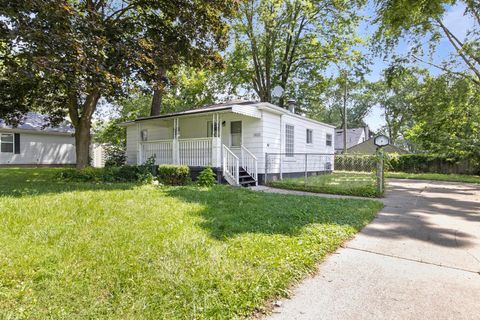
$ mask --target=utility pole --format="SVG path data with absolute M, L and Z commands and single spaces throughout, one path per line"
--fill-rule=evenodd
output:
M 344 72 L 344 85 L 343 114 L 343 153 L 346 154 L 347 152 L 347 102 L 347 80 L 348 82 L 347 73 L 345 69 Z

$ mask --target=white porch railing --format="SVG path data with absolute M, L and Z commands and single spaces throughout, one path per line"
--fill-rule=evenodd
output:
M 141 143 L 140 146 L 141 149 L 139 163 L 143 163 L 151 157 L 155 155 L 156 164 L 169 164 L 173 163 L 173 140 L 154 140 L 152 141 L 146 141 Z
M 156 140 L 141 142 L 139 146 L 139 153 L 138 164 L 142 164 L 150 157 L 155 156 L 155 163 L 159 165 L 162 164 L 178 164 L 192 166 L 205 166 L 220 167 L 220 138 L 193 138 L 191 139 L 182 139 L 160 140 Z
M 236 186 L 240 184 L 239 181 L 239 158 L 227 147 L 223 144 L 223 175 L 229 184 Z
M 257 164 L 258 162 L 256 156 L 250 151 L 242 145 L 241 148 L 241 166 L 250 176 L 254 178 L 258 186 L 258 171 Z
M 179 164 L 193 166 L 212 166 L 212 138 L 198 138 L 194 139 L 178 139 L 179 155 Z

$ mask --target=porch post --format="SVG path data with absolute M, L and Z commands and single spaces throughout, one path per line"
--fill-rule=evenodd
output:
M 215 113 L 212 117 L 212 127 L 213 125 L 212 132 L 212 164 L 211 162 L 212 167 L 220 167 L 221 165 L 221 141 L 219 131 L 220 133 L 220 124 L 219 119 L 220 117 L 218 113 Z
M 173 134 L 172 153 L 172 158 L 173 164 L 179 164 L 179 147 L 178 138 L 179 120 L 178 118 L 174 118 L 173 130 Z

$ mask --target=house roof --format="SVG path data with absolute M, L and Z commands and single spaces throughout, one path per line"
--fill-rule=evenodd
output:
M 362 127 L 358 128 L 353 128 L 347 129 L 347 149 L 348 149 L 358 144 L 364 142 L 361 140 L 362 136 L 368 139 L 368 137 L 365 137 L 365 127 Z M 336 129 L 335 132 L 335 149 L 342 149 L 344 148 L 343 137 L 343 129 Z
M 65 121 L 61 124 L 57 126 L 51 126 L 48 120 L 48 116 L 36 113 L 30 112 L 25 115 L 23 120 L 18 126 L 14 127 L 6 124 L 4 120 L 0 119 L 0 130 L 4 129 L 4 130 L 27 131 L 34 131 L 43 133 L 62 134 L 73 134 L 75 131 L 73 127 L 69 122 Z
M 375 154 L 376 152 L 377 147 L 374 143 L 374 139 L 372 138 L 367 140 L 348 149 L 348 153 L 361 154 Z M 403 149 L 391 144 L 388 145 L 382 148 L 387 153 L 393 153 L 404 154 L 409 153 L 409 152 Z
M 232 100 L 227 102 L 215 104 L 204 106 L 197 108 L 184 111 L 171 113 L 155 116 L 145 117 L 139 118 L 133 121 L 126 122 L 121 125 L 128 126 L 136 122 L 141 121 L 174 117 L 179 116 L 190 115 L 210 112 L 230 110 L 236 106 L 250 106 L 255 107 L 260 110 L 264 109 L 268 109 L 273 112 L 282 114 L 286 114 L 333 128 L 334 126 L 311 119 L 305 117 L 297 114 L 292 113 L 286 109 L 277 106 L 270 103 L 254 101 L 238 100 Z

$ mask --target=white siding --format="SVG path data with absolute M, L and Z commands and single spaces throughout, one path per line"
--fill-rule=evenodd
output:
M 263 159 L 259 164 L 259 172 L 264 174 L 265 170 L 264 158 L 266 152 L 271 153 L 285 153 L 285 129 L 286 125 L 290 125 L 294 126 L 294 153 L 325 153 L 330 154 L 334 153 L 333 141 L 331 146 L 326 146 L 326 133 L 334 135 L 334 128 L 294 116 L 286 114 L 280 115 L 264 111 L 263 114 L 263 126 L 264 146 Z M 275 156 L 271 156 L 269 160 L 269 164 L 268 173 L 278 173 L 282 165 L 282 172 L 300 172 L 304 170 L 305 166 L 305 155 L 293 156 L 295 157 Z M 323 163 L 328 160 L 326 156 L 311 156 L 309 159 L 309 165 L 308 170 L 315 170 L 321 161 Z M 314 142 L 310 144 L 306 144 L 306 132 L 307 128 L 313 130 L 312 136 Z
M 8 153 L 4 153 L 0 152 L 0 164 L 29 164 L 33 165 L 40 164 L 75 164 L 76 160 L 75 151 L 75 141 L 73 136 L 57 135 L 42 133 L 26 133 L 20 132 L 20 154 Z

